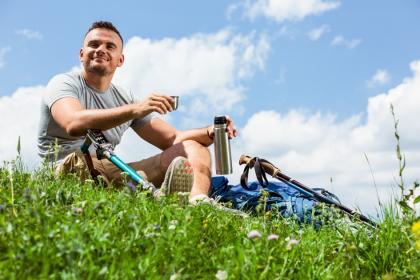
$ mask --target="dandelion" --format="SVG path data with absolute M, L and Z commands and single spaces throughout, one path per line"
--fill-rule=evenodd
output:
M 292 239 L 289 237 L 288 237 L 284 240 L 287 242 L 286 246 L 286 250 L 290 251 L 291 250 L 297 245 L 299 244 L 299 240 L 293 239 Z
M 276 240 L 280 237 L 278 235 L 274 234 L 270 234 L 267 238 L 268 241 L 275 240 Z
M 250 239 L 260 238 L 262 236 L 261 233 L 256 230 L 252 230 L 248 233 L 247 237 Z
M 227 279 L 228 275 L 228 273 L 226 271 L 222 270 L 218 270 L 215 276 L 216 278 L 216 279 L 220 280 L 224 280 Z
M 420 238 L 420 221 L 418 221 L 412 225 L 412 231 L 416 237 Z
M 417 249 L 420 250 L 420 221 L 418 221 L 412 225 L 412 229 L 411 229 L 413 233 L 414 234 L 416 239 L 417 239 L 416 244 Z

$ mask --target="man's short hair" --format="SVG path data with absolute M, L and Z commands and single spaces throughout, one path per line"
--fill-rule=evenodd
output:
M 118 30 L 111 22 L 107 21 L 96 21 L 95 23 L 94 21 L 86 33 L 85 36 L 86 38 L 86 36 L 91 30 L 100 28 L 110 30 L 116 33 L 120 38 L 122 42 L 122 44 L 124 43 L 123 39 L 119 31 Z

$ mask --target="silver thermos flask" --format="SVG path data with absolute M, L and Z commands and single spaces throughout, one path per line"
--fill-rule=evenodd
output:
M 216 174 L 220 175 L 227 174 L 232 174 L 232 165 L 231 154 L 230 141 L 228 137 L 227 126 L 227 121 L 225 116 L 216 116 L 214 119 L 214 149 L 216 170 Z

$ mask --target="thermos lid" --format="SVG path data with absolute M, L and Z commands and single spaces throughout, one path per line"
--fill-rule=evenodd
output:
M 215 116 L 214 120 L 214 124 L 226 124 L 227 122 L 227 120 L 225 116 Z

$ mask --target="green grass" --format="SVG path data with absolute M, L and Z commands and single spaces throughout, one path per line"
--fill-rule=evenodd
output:
M 384 210 L 383 218 L 377 229 L 369 229 L 364 226 L 355 229 L 345 224 L 329 224 L 316 231 L 311 225 L 299 226 L 294 221 L 264 215 L 242 218 L 204 205 L 193 207 L 185 204 L 182 198 L 173 195 L 158 202 L 145 193 L 94 186 L 90 181 L 83 184 L 71 176 L 56 178 L 47 169 L 30 174 L 4 166 L 0 171 L 0 279 L 48 278 L 61 279 L 215 279 L 218 271 L 225 271 L 229 279 L 420 279 L 420 252 L 415 248 L 414 239 L 410 230 L 411 223 L 402 218 L 391 206 Z M 258 230 L 262 236 L 251 240 L 246 236 L 252 230 Z M 299 240 L 299 244 L 289 249 L 287 245 L 287 238 Z M 271 233 L 279 236 L 278 240 L 266 240 Z

